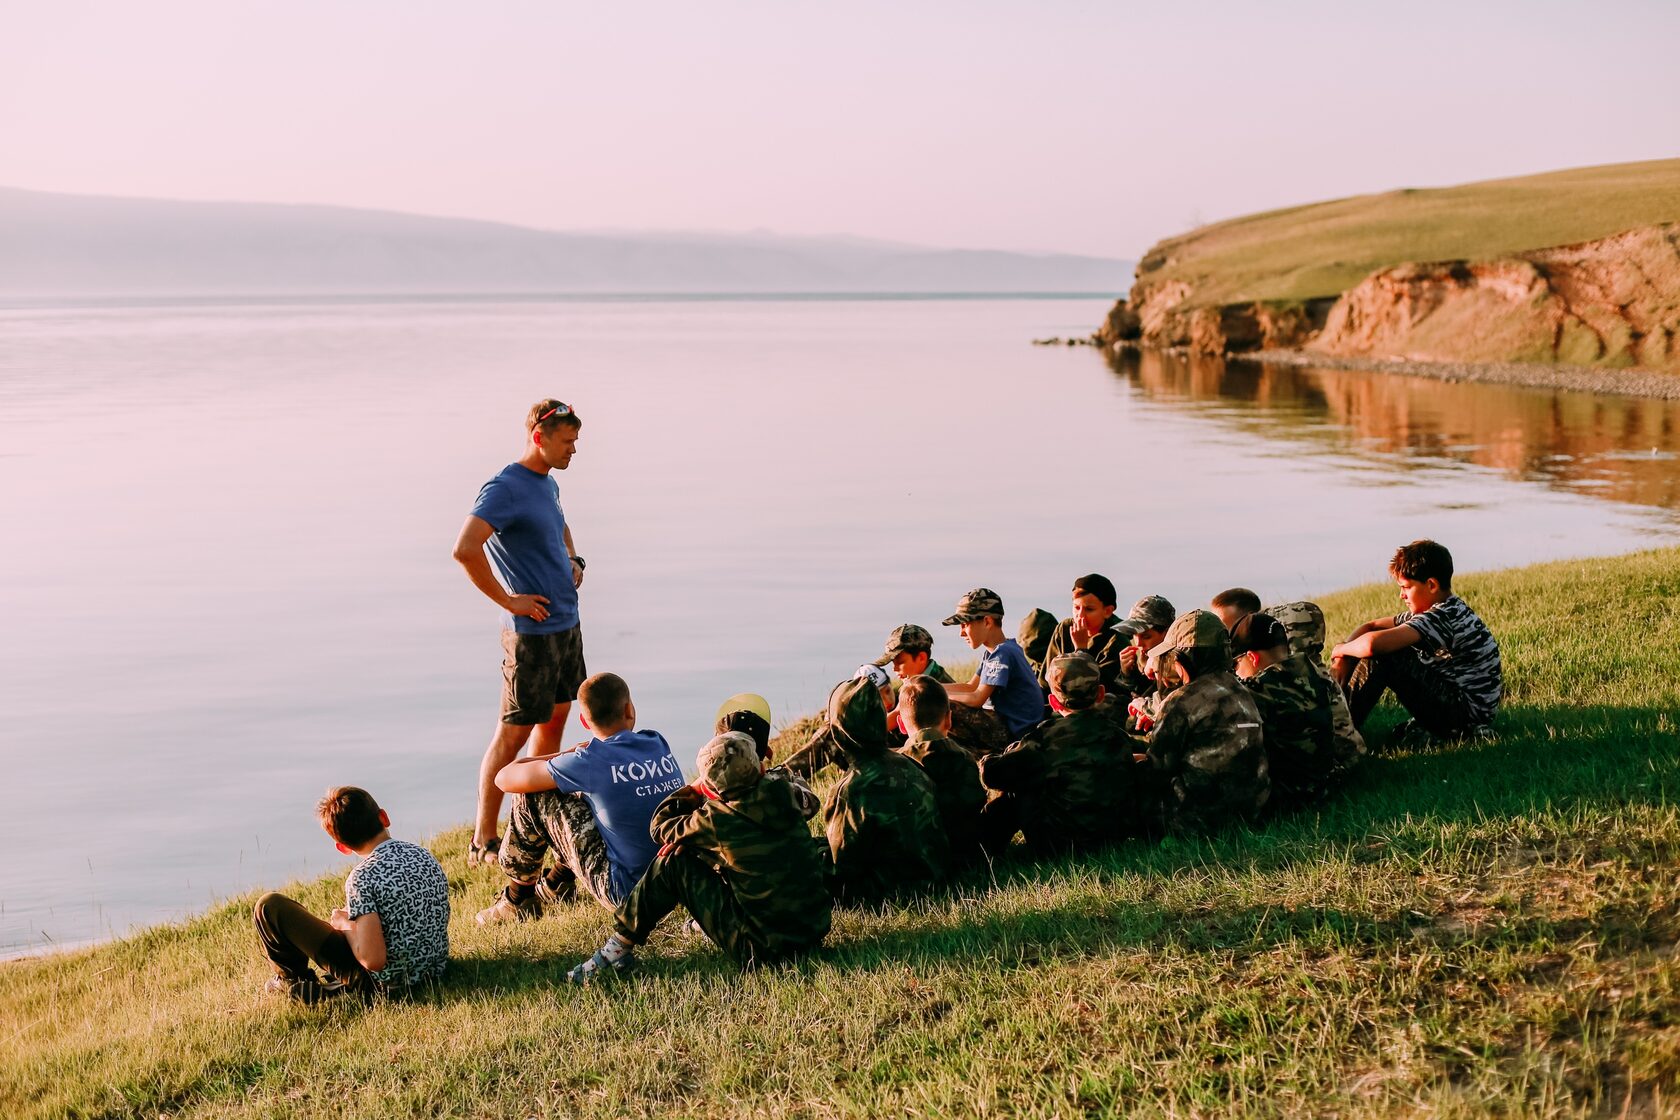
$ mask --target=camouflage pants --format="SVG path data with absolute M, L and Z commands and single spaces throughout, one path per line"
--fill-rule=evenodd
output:
M 655 858 L 639 882 L 614 913 L 617 933 L 636 944 L 643 944 L 660 921 L 680 905 L 687 909 L 708 937 L 744 969 L 785 958 L 798 949 L 766 947 L 755 934 L 735 893 L 719 872 L 691 852 L 680 850 Z
M 541 875 L 544 854 L 552 848 L 558 866 L 569 872 L 571 877 L 603 906 L 611 910 L 618 901 L 612 882 L 612 865 L 592 810 L 583 794 L 545 790 L 537 793 L 519 794 L 513 798 L 508 832 L 502 839 L 499 861 L 502 869 L 514 881 L 531 883 Z
M 951 739 L 977 759 L 1004 750 L 1016 737 L 1010 735 L 1001 717 L 992 710 L 953 704 L 951 708 L 952 720 Z
M 980 818 L 980 843 L 986 853 L 994 859 L 1007 852 L 1015 835 L 1022 832 L 1026 851 L 1034 857 L 1051 857 L 1064 854 L 1094 851 L 1116 843 L 1138 830 L 1132 821 L 1118 821 L 1103 830 L 1083 831 L 1062 826 L 1047 818 L 1037 798 L 1030 792 L 1003 792 L 992 798 L 983 809 Z
M 1414 720 L 1434 737 L 1450 740 L 1464 735 L 1480 723 L 1472 714 L 1464 694 L 1452 680 L 1422 664 L 1410 648 L 1357 660 L 1347 679 L 1345 690 L 1350 713 L 1356 726 L 1362 726 L 1386 689 L 1391 692 Z

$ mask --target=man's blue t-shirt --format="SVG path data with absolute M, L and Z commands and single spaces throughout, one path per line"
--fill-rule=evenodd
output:
M 536 594 L 547 598 L 548 617 L 540 623 L 524 616 L 508 615 L 503 626 L 525 634 L 560 633 L 578 625 L 578 602 L 570 557 L 564 542 L 565 516 L 559 501 L 558 485 L 551 476 L 513 462 L 482 487 L 471 513 L 495 529 L 486 546 L 490 559 L 512 594 Z
M 977 680 L 981 683 L 993 686 L 990 702 L 1011 735 L 1016 735 L 1043 719 L 1045 712 L 1044 696 L 1029 662 L 1015 639 L 1005 639 L 994 649 L 982 651 Z
M 596 739 L 551 758 L 547 765 L 559 791 L 582 793 L 588 800 L 610 857 L 616 902 L 629 893 L 654 858 L 658 847 L 650 836 L 650 822 L 655 809 L 666 796 L 686 783 L 666 740 L 657 731 L 626 730 L 604 739 Z

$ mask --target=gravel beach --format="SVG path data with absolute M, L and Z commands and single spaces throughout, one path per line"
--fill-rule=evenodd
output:
M 1322 367 L 1402 374 L 1458 382 L 1502 383 L 1531 387 L 1671 400 L 1680 400 L 1680 374 L 1646 369 L 1622 369 L 1528 363 L 1446 363 L 1388 359 L 1341 357 L 1298 350 L 1264 350 L 1227 355 L 1228 359 L 1309 367 Z

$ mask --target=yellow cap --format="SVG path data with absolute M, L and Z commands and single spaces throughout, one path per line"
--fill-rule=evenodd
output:
M 719 720 L 732 713 L 740 711 L 749 711 L 759 716 L 767 724 L 771 724 L 771 709 L 766 699 L 757 694 L 741 693 L 730 697 L 721 705 L 714 718 Z

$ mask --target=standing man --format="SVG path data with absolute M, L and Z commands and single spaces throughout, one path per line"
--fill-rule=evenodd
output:
M 501 636 L 504 653 L 501 719 L 482 759 L 475 825 L 467 865 L 497 864 L 500 841 L 496 829 L 503 796 L 495 781 L 496 774 L 516 757 L 535 729 L 535 754 L 555 753 L 578 688 L 587 675 L 579 623 L 577 587 L 582 583 L 585 561 L 577 555 L 551 470 L 566 470 L 575 452 L 582 421 L 568 405 L 552 398 L 533 404 L 526 421 L 528 436 L 523 455 L 484 485 L 452 551 L 476 588 L 508 613 Z

